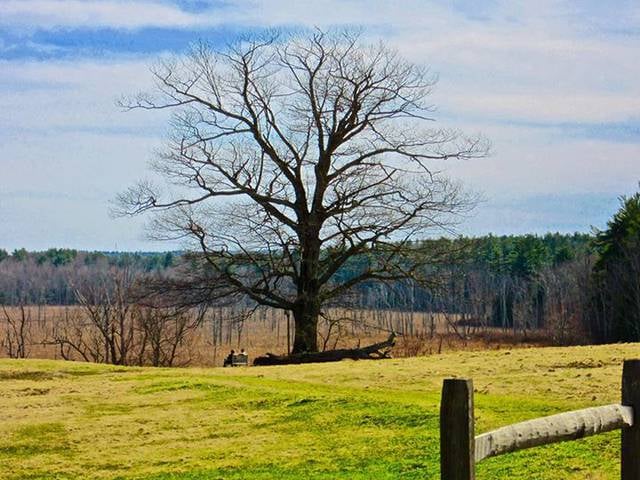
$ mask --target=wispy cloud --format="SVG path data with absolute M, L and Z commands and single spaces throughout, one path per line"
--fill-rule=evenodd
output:
M 4 0 L 0 4 L 0 23 L 6 26 L 36 29 L 83 28 L 111 27 L 132 29 L 152 26 L 165 27 L 179 26 L 184 27 L 202 24 L 205 20 L 202 16 L 184 11 L 176 6 L 159 2 L 150 1 L 96 0 Z
M 496 201 L 480 207 L 489 213 L 472 225 L 474 233 L 518 226 L 586 230 L 606 215 L 592 205 L 638 188 L 640 153 L 640 3 L 636 1 L 597 2 L 541 1 L 407 0 L 401 3 L 390 0 L 245 0 L 241 1 L 165 0 L 0 0 L 0 97 L 0 189 L 6 193 L 0 200 L 0 247 L 7 244 L 7 230 L 12 229 L 11 245 L 17 246 L 38 229 L 27 226 L 39 209 L 54 217 L 57 210 L 65 209 L 64 229 L 51 236 L 67 243 L 87 225 L 101 233 L 84 236 L 87 249 L 100 238 L 108 245 L 141 247 L 129 229 L 106 218 L 106 199 L 143 174 L 152 149 L 161 145 L 167 117 L 159 112 L 121 112 L 113 102 L 120 95 L 151 88 L 148 66 L 159 54 L 184 51 L 189 42 L 202 37 L 222 44 L 245 32 L 270 27 L 292 28 L 362 26 L 371 40 L 383 39 L 414 61 L 430 66 L 441 78 L 433 96 L 438 124 L 486 134 L 493 141 L 494 153 L 489 159 L 447 165 L 448 172 Z M 51 193 L 50 199 L 29 198 L 16 193 L 27 177 L 32 189 Z M 578 200 L 584 207 L 577 216 L 565 204 Z M 560 190 L 567 196 L 545 204 L 544 198 Z M 54 233 L 57 225 L 37 219 Z M 9 205 L 6 194 L 16 194 Z M 84 202 L 88 195 L 101 197 Z
M 30 35 L 12 33 L 5 41 L 5 58 L 20 59 L 21 54 L 41 59 L 72 58 L 79 55 L 152 55 L 164 50 L 181 50 L 200 36 L 224 43 L 244 29 L 257 27 L 361 25 L 367 27 L 372 37 L 383 37 L 416 61 L 431 65 L 443 78 L 439 92 L 444 112 L 455 116 L 481 115 L 527 121 L 572 122 L 622 122 L 640 112 L 640 63 L 632 60 L 640 54 L 640 36 L 614 35 L 608 33 L 615 24 L 640 28 L 640 3 L 620 1 L 610 8 L 578 6 L 571 2 L 548 0 L 531 3 L 501 1 L 483 2 L 481 7 L 468 1 L 449 2 L 439 1 L 407 0 L 400 9 L 396 1 L 378 0 L 374 8 L 366 0 L 326 1 L 245 0 L 240 2 L 127 2 L 120 0 L 6 0 L 0 3 L 0 23 L 12 27 L 26 27 Z
M 0 95 L 0 129 L 5 134 L 10 131 L 26 134 L 30 131 L 52 131 L 58 129 L 85 131 L 89 128 L 107 133 L 115 128 L 122 130 L 126 128 L 142 136 L 151 128 L 158 134 L 163 131 L 166 114 L 149 115 L 142 112 L 123 113 L 116 105 L 116 100 L 124 94 L 135 92 L 149 87 L 149 67 L 153 59 L 140 57 L 105 60 L 69 60 L 44 62 L 32 61 L 0 61 L 3 76 L 0 80 L 0 90 L 12 93 L 8 95 Z

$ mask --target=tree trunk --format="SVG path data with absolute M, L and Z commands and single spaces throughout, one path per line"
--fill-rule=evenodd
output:
M 294 323 L 295 328 L 293 348 L 291 354 L 313 353 L 318 352 L 318 334 L 317 330 L 320 311 L 320 306 L 318 278 L 318 268 L 321 246 L 319 239 L 320 235 L 320 223 L 315 217 L 311 218 L 307 217 L 304 220 L 308 228 L 303 229 L 304 234 L 300 236 L 301 248 L 301 257 L 300 270 L 297 287 L 297 298 L 293 309 Z
M 319 314 L 319 309 L 312 305 L 303 303 L 293 311 L 295 331 L 294 332 L 294 339 L 293 348 L 290 354 L 312 353 L 318 351 L 317 330 Z

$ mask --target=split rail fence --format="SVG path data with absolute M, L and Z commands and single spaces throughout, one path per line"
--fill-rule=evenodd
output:
M 475 464 L 490 457 L 528 448 L 559 442 L 573 440 L 614 430 L 621 429 L 621 480 L 640 480 L 640 360 L 625 360 L 623 366 L 621 403 L 573 411 L 513 424 L 476 436 L 474 432 L 473 380 L 455 379 L 444 380 L 440 413 L 441 480 L 475 480 Z

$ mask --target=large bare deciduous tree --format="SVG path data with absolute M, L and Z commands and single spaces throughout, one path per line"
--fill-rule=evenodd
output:
M 295 326 L 293 353 L 317 352 L 317 326 L 322 307 L 364 281 L 391 281 L 423 274 L 420 265 L 428 259 L 409 242 L 450 225 L 451 217 L 469 207 L 469 197 L 440 173 L 435 161 L 481 157 L 487 153 L 487 142 L 481 137 L 466 137 L 456 131 L 433 127 L 430 95 L 436 79 L 426 68 L 412 63 L 384 44 L 366 45 L 358 34 L 317 31 L 295 36 L 269 35 L 245 40 L 220 52 L 201 42 L 186 55 L 161 61 L 152 70 L 158 90 L 122 101 L 127 109 L 172 109 L 172 134 L 167 148 L 153 161 L 153 167 L 169 182 L 162 188 L 144 181 L 119 196 L 119 212 L 130 215 L 156 210 L 155 231 L 162 238 L 186 238 L 195 243 L 202 264 L 201 278 L 189 282 L 209 294 L 209 298 L 238 295 L 253 302 L 292 312 Z M 350 261 L 351 275 L 340 275 Z

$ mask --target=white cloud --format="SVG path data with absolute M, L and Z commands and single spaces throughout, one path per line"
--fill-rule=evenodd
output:
M 349 24 L 369 26 L 371 35 L 376 36 L 382 28 L 387 39 L 412 59 L 432 66 L 443 77 L 436 96 L 443 110 L 459 116 L 480 115 L 526 121 L 587 122 L 622 121 L 640 114 L 640 62 L 633 60 L 640 57 L 640 44 L 635 37 L 619 35 L 585 35 L 585 25 L 600 24 L 625 16 L 625 25 L 640 26 L 640 7 L 617 8 L 615 18 L 602 9 L 578 7 L 571 2 L 552 0 L 534 2 L 493 2 L 484 7 L 486 14 L 482 21 L 471 18 L 461 9 L 453 10 L 448 2 L 406 0 L 399 9 L 397 1 L 333 0 L 323 1 L 255 0 L 215 3 L 197 13 L 191 13 L 165 2 L 148 0 L 137 2 L 118 0 L 5 0 L 0 3 L 0 24 L 44 28 L 110 26 L 116 28 L 135 28 L 149 26 L 187 28 L 221 25 L 253 26 L 314 25 L 323 26 Z M 51 77 L 60 77 L 59 72 L 51 71 Z M 194 30 L 194 38 L 201 34 Z
M 402 30 L 391 39 L 405 54 L 417 61 L 427 63 L 441 74 L 441 81 L 436 92 L 437 103 L 447 111 L 458 116 L 510 119 L 533 122 L 588 122 L 623 121 L 640 115 L 640 85 L 636 80 L 640 75 L 640 63 L 633 60 L 640 57 L 640 44 L 635 37 L 602 35 L 588 38 L 563 23 L 564 17 L 541 13 L 545 23 L 535 16 L 525 18 L 520 22 L 471 22 L 465 21 L 451 32 L 413 29 Z M 456 25 L 456 18 L 449 18 L 447 25 Z
M 526 127 L 527 122 L 539 124 L 617 122 L 640 117 L 640 45 L 636 37 L 599 34 L 588 38 L 566 2 L 506 2 L 488 10 L 485 20 L 477 21 L 449 8 L 448 2 L 431 3 L 415 0 L 404 2 L 351 0 L 322 2 L 316 1 L 254 0 L 212 7 L 197 15 L 162 2 L 22 0 L 0 0 L 0 26 L 51 29 L 106 26 L 129 29 L 153 26 L 192 28 L 196 39 L 202 26 L 223 25 L 266 26 L 290 25 L 323 26 L 349 23 L 373 27 L 368 32 L 373 38 L 380 33 L 411 59 L 431 65 L 442 77 L 433 98 L 447 124 L 485 133 L 494 143 L 494 156 L 476 161 L 451 163 L 447 172 L 490 197 L 593 192 L 627 193 L 637 187 L 640 144 L 560 137 L 550 129 Z M 152 86 L 147 66 L 153 58 L 116 57 L 96 60 L 0 61 L 0 191 L 16 194 L 11 203 L 0 197 L 0 223 L 8 227 L 0 231 L 0 248 L 9 228 L 13 228 L 12 245 L 20 246 L 19 238 L 33 238 L 48 230 L 55 232 L 57 223 L 46 220 L 64 211 L 64 227 L 50 240 L 69 245 L 75 237 L 85 244 L 75 246 L 110 248 L 117 242 L 121 248 L 142 248 L 126 222 L 112 223 L 106 218 L 107 200 L 145 173 L 145 163 L 166 128 L 166 114 L 159 112 L 121 112 L 113 103 L 118 96 Z M 29 198 L 25 184 L 30 192 L 47 192 L 48 200 Z M 626 19 L 626 27 L 640 22 L 637 11 Z M 0 40 L 0 49 L 13 48 Z M 89 229 L 98 233 L 82 236 Z
M 125 28 L 158 27 L 183 27 L 195 25 L 202 23 L 201 17 L 183 11 L 176 7 L 152 1 L 138 1 L 134 2 L 114 0 L 101 1 L 97 0 L 3 0 L 0 4 L 0 23 L 6 25 L 50 29 L 69 27 L 73 28 L 82 27 L 86 28 L 105 27 Z
M 139 178 L 147 176 L 147 163 L 154 149 L 162 145 L 162 135 L 166 127 L 166 114 L 162 112 L 122 112 L 115 104 L 116 97 L 150 86 L 149 59 L 131 59 L 110 62 L 84 61 L 35 62 L 7 61 L 0 63 L 3 76 L 0 80 L 0 221 L 0 248 L 28 247 L 41 249 L 56 245 L 83 248 L 113 249 L 116 244 L 126 249 L 161 248 L 158 244 L 145 243 L 140 221 L 114 221 L 108 217 L 109 201 Z
M 570 194 L 589 192 L 613 192 L 617 195 L 634 191 L 640 180 L 639 160 L 640 156 L 640 145 L 635 144 L 568 138 L 551 141 L 545 133 L 534 129 L 505 127 L 493 127 L 487 132 L 495 144 L 493 155 L 484 159 L 450 163 L 447 172 L 455 178 L 459 178 L 472 187 L 485 192 L 491 198 L 507 195 L 514 197 L 527 195 Z
M 418 27 L 423 21 L 415 15 L 406 15 L 411 11 L 421 14 L 443 12 L 443 8 L 417 0 L 406 1 L 400 10 L 396 2 L 386 0 L 378 2 L 374 8 L 366 0 L 329 1 L 247 0 L 233 2 L 213 3 L 209 8 L 197 13 L 187 12 L 174 5 L 156 0 L 129 1 L 123 0 L 3 0 L 0 4 L 0 23 L 6 25 L 48 29 L 81 27 L 85 28 L 108 27 L 118 28 L 173 27 L 179 28 L 230 24 L 246 26 L 309 25 L 323 26 L 341 24 L 357 24 L 361 25 L 384 24 L 389 25 L 400 22 Z
M 106 61 L 86 60 L 82 61 L 74 60 L 41 62 L 35 61 L 0 61 L 3 76 L 0 80 L 0 91 L 6 92 L 0 96 L 0 127 L 6 130 L 63 129 L 115 129 L 132 128 L 147 133 L 151 127 L 160 130 L 167 117 L 165 113 L 133 112 L 124 113 L 116 105 L 116 101 L 120 96 L 151 88 L 152 84 L 148 66 L 153 62 L 149 57 Z
M 512 120 L 536 122 L 546 122 L 553 124 L 564 122 L 590 123 L 623 121 L 640 115 L 640 96 L 610 92 L 578 93 L 524 92 L 516 94 L 510 93 L 490 93 L 474 95 L 473 92 L 459 92 L 444 96 L 451 112 L 460 116 L 470 115 L 483 116 L 489 121 L 496 119 L 507 121 Z

